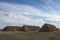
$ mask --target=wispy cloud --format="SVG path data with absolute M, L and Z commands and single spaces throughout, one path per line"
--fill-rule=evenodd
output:
M 52 23 L 54 23 L 57 24 L 55 23 L 59 21 L 60 21 L 60 16 L 57 14 L 53 14 L 56 12 L 47 13 L 49 12 L 44 12 L 39 9 L 32 6 L 19 4 L 13 4 L 5 3 L 1 2 L 0 5 L 1 10 L 0 11 L 0 21 L 1 19 L 0 24 L 4 25 L 5 22 L 7 26 L 8 24 L 11 25 L 20 25 L 21 23 L 21 25 L 25 24 L 30 25 L 38 25 L 40 26 L 44 23 L 48 21 L 47 20 L 51 21 L 56 21 Z M 43 17 L 45 18 L 37 18 L 39 19 L 35 18 L 36 19 L 32 18 L 33 16 L 36 17 L 36 16 Z M 50 1 L 52 0 L 48 0 Z M 46 21 L 44 21 L 45 19 Z M 31 16 L 30 17 L 30 15 L 31 15 Z

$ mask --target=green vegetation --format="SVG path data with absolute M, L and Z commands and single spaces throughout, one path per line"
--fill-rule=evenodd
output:
M 14 32 L 16 31 L 12 32 L 11 31 L 9 32 L 3 32 L 5 31 L 2 32 L 1 30 L 0 35 L 0 40 L 60 40 L 60 32 L 16 32 L 18 31 Z

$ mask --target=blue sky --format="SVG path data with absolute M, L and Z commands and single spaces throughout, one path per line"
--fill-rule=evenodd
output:
M 8 26 L 12 25 L 13 26 L 17 25 L 15 26 L 26 25 L 33 25 L 40 26 L 40 27 L 45 23 L 47 23 L 55 25 L 59 28 L 60 28 L 59 25 L 60 27 L 60 0 L 0 0 L 0 28 L 3 28 L 8 25 Z

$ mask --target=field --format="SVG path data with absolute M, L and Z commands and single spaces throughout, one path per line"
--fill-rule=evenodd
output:
M 16 32 L 18 31 L 14 32 L 16 31 L 12 32 L 11 31 L 9 32 L 0 32 L 0 40 L 60 40 L 60 32 Z

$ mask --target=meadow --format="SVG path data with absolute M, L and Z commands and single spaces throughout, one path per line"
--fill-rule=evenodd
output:
M 0 40 L 60 40 L 60 32 L 20 32 L 16 31 L 12 32 L 13 31 L 8 32 L 2 31 L 0 33 Z

